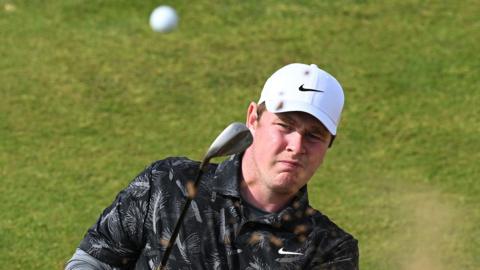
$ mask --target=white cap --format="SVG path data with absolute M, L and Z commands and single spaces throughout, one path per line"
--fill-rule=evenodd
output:
M 293 63 L 283 67 L 275 72 L 266 82 L 263 88 L 260 99 L 258 103 L 264 102 L 268 111 L 275 113 L 298 111 L 309 113 L 318 119 L 329 131 L 332 135 L 336 135 L 337 126 L 338 126 L 344 102 L 344 96 L 342 88 L 338 81 L 330 74 L 320 69 L 314 64 L 309 65 L 297 63 Z

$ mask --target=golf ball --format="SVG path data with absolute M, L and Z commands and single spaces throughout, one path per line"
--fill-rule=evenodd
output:
M 178 17 L 176 13 L 175 9 L 169 6 L 159 6 L 153 10 L 150 16 L 149 22 L 151 27 L 153 31 L 160 32 L 167 32 L 173 30 L 177 25 L 178 21 Z

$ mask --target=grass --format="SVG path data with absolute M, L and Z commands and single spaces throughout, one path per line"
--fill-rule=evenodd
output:
M 248 103 L 257 98 L 265 80 L 274 70 L 289 62 L 315 63 L 335 75 L 344 87 L 347 98 L 339 135 L 324 164 L 310 184 L 310 202 L 360 239 L 361 269 L 480 269 L 480 215 L 478 211 L 480 144 L 478 140 L 480 109 L 478 41 L 480 37 L 479 7 L 475 1 L 296 1 L 225 1 L 213 4 L 207 1 L 170 1 L 180 15 L 179 29 L 166 35 L 153 33 L 148 26 L 148 15 L 158 3 L 154 1 L 26 1 L 0 0 L 0 78 L 2 85 L 0 92 L 0 202 L 2 217 L 0 221 L 0 269 L 62 269 L 87 229 L 121 189 L 150 162 L 172 155 L 183 155 L 198 159 L 216 134 L 230 121 L 243 121 Z

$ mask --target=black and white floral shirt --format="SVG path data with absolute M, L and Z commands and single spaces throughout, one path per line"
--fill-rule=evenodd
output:
M 358 269 L 358 248 L 356 240 L 337 226 L 325 216 L 309 206 L 306 187 L 300 190 L 289 206 L 277 213 L 263 213 L 243 202 L 238 188 L 241 179 L 240 166 L 240 156 L 233 156 L 219 165 L 209 165 L 200 182 L 198 192 L 191 204 L 167 264 L 168 269 L 298 269 Z M 91 227 L 80 245 L 81 249 L 99 260 L 119 269 L 154 269 L 159 265 L 166 246 L 187 196 L 187 185 L 194 180 L 200 163 L 183 158 L 169 158 L 154 163 L 134 179 L 127 188 L 120 192 L 110 207 L 106 208 L 96 223 Z

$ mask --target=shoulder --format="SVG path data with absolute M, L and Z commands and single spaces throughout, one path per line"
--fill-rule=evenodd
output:
M 170 189 L 178 187 L 183 190 L 183 186 L 188 182 L 193 181 L 199 172 L 200 161 L 192 160 L 186 157 L 169 157 L 164 159 L 155 161 L 142 173 L 137 178 L 148 181 L 153 190 L 164 189 Z M 215 170 L 218 164 L 208 164 L 207 168 L 203 173 L 204 176 L 210 176 L 215 173 Z
M 198 167 L 199 163 L 200 162 L 196 161 L 190 159 L 186 157 L 167 157 L 167 158 L 153 162 L 148 168 L 149 169 L 153 171 L 158 171 L 181 170 Z
M 314 233 L 318 235 L 324 239 L 328 239 L 327 243 L 334 246 L 346 242 L 348 242 L 356 246 L 357 242 L 353 235 L 346 231 L 338 225 L 327 216 L 317 210 L 313 209 L 313 215 L 311 216 L 311 220 L 313 224 L 313 229 Z
M 142 198 L 152 189 L 157 189 L 163 186 L 163 187 L 170 186 L 169 183 L 173 184 L 178 180 L 182 180 L 190 177 L 198 166 L 199 162 L 191 160 L 185 157 L 169 157 L 164 159 L 155 161 L 148 166 L 138 174 L 122 193 L 133 195 L 133 197 Z
M 148 166 L 140 175 L 144 174 L 149 176 L 153 181 L 158 180 L 162 178 L 166 178 L 170 180 L 176 179 L 180 178 L 181 179 L 190 177 L 195 174 L 199 166 L 199 162 L 190 159 L 186 157 L 169 157 L 164 159 L 155 161 Z
M 315 254 L 311 264 L 313 266 L 319 266 L 311 269 L 358 269 L 359 254 L 358 243 L 354 236 L 347 232 L 319 211 L 315 210 L 315 212 L 312 216 L 312 218 L 314 225 L 312 241 L 315 241 Z

